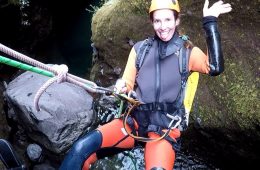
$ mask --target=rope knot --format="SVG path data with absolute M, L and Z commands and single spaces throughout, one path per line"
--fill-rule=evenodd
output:
M 56 72 L 57 81 L 55 82 L 59 83 L 63 82 L 67 80 L 68 67 L 66 65 L 62 64 L 60 65 L 55 65 L 52 67 Z

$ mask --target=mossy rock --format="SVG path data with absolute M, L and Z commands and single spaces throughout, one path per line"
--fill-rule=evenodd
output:
M 94 15 L 92 19 L 92 40 L 99 52 L 99 56 L 97 61 L 92 69 L 92 80 L 95 80 L 97 82 L 102 82 L 102 85 L 108 86 L 113 84 L 117 78 L 121 75 L 127 60 L 131 47 L 128 43 L 129 39 L 135 41 L 135 42 L 145 38 L 153 34 L 152 28 L 150 25 L 149 17 L 141 13 L 138 9 L 136 3 L 132 3 L 136 1 L 126 1 L 112 0 L 102 6 Z M 113 68 L 120 68 L 121 71 L 116 70 Z

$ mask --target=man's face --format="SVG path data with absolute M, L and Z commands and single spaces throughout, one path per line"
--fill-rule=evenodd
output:
M 167 9 L 161 9 L 153 12 L 153 26 L 156 33 L 159 38 L 163 41 L 168 41 L 173 37 L 176 27 L 179 23 L 179 21 L 175 19 L 173 10 Z

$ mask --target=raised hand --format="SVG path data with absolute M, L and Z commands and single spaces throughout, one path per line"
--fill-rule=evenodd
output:
M 231 11 L 232 9 L 231 5 L 229 3 L 225 3 L 221 0 L 220 0 L 217 2 L 215 2 L 209 9 L 209 0 L 205 0 L 205 1 L 203 9 L 203 17 L 210 16 L 218 17 L 221 14 L 227 13 Z

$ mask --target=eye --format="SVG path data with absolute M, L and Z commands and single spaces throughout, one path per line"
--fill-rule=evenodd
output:
M 155 24 L 159 23 L 160 21 L 157 19 L 156 19 L 152 22 Z
M 166 18 L 165 21 L 168 22 L 172 20 L 170 18 Z

